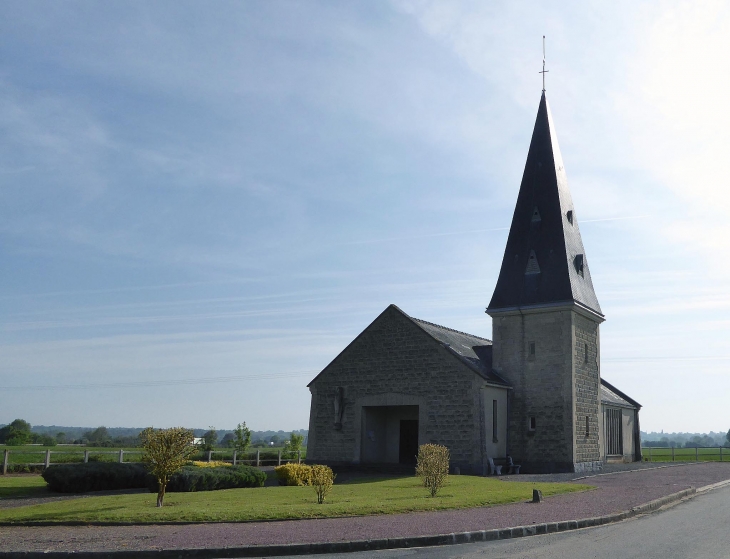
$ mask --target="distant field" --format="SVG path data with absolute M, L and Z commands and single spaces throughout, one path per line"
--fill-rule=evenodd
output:
M 589 485 L 515 482 L 475 476 L 450 476 L 446 485 L 436 498 L 431 498 L 418 478 L 409 476 L 376 480 L 353 480 L 348 483 L 336 484 L 324 504 L 318 505 L 313 487 L 270 487 L 187 493 L 167 493 L 164 508 L 155 508 L 155 494 L 145 493 L 93 496 L 93 492 L 81 498 L 0 510 L 0 522 L 62 522 L 66 521 L 151 523 L 177 521 L 212 522 L 336 517 L 477 507 L 531 500 L 533 488 L 539 488 L 545 496 L 591 489 Z M 19 491 L 18 484 L 29 483 L 28 491 L 38 491 L 37 476 L 0 476 L 0 487 Z
M 11 471 L 20 466 L 31 464 L 44 464 L 47 449 L 51 451 L 51 464 L 66 463 L 78 463 L 84 461 L 84 452 L 88 451 L 90 461 L 107 461 L 116 462 L 119 458 L 120 448 L 80 446 L 69 446 L 59 445 L 50 447 L 30 445 L 26 446 L 10 446 L 0 445 L 0 461 L 5 449 L 9 449 L 8 464 Z M 278 463 L 278 453 L 282 448 L 249 449 L 244 457 L 238 455 L 236 460 L 254 463 L 256 459 L 256 450 L 259 450 L 260 461 L 261 465 L 270 465 Z M 138 447 L 128 447 L 124 449 L 124 462 L 140 461 L 143 451 Z M 232 460 L 234 449 L 226 448 L 212 450 L 212 460 Z M 199 460 L 207 460 L 207 453 L 200 452 L 193 458 Z M 306 458 L 306 449 L 302 449 L 301 459 Z
M 9 466 L 24 464 L 41 464 L 45 462 L 46 451 L 51 450 L 51 463 L 61 463 L 84 462 L 84 451 L 89 451 L 89 459 L 93 461 L 117 461 L 120 449 L 97 447 L 67 446 L 55 446 L 51 447 L 39 446 L 10 446 L 0 445 L 0 456 L 5 449 L 9 450 L 8 462 Z M 143 452 L 141 448 L 124 448 L 124 461 L 137 461 Z
M 730 462 L 730 448 L 674 448 L 674 461 L 695 461 L 696 459 L 700 461 L 726 461 Z M 669 462 L 673 461 L 672 448 L 656 447 L 648 448 L 642 448 L 642 454 L 645 460 L 656 462 Z

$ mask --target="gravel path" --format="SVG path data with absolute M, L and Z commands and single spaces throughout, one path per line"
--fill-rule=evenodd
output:
M 699 487 L 730 479 L 730 463 L 695 463 L 679 466 L 647 468 L 590 477 L 580 481 L 598 487 L 595 491 L 549 497 L 542 504 L 522 503 L 474 509 L 333 519 L 217 524 L 131 526 L 106 526 L 0 527 L 0 551 L 96 551 L 197 548 L 295 543 L 327 542 L 435 534 L 479 530 L 584 518 L 619 512 L 689 487 Z M 549 481 L 551 476 L 517 476 L 519 481 Z

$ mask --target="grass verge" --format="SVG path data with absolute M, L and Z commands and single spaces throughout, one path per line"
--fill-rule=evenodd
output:
M 48 491 L 46 483 L 40 475 L 8 475 L 0 477 L 0 499 L 8 499 L 26 497 L 37 497 L 58 495 Z
M 535 487 L 542 490 L 544 496 L 592 489 L 587 485 L 514 482 L 507 482 L 492 478 L 465 476 L 450 476 L 446 485 L 434 499 L 430 497 L 416 477 L 404 477 L 375 480 L 358 480 L 336 485 L 324 504 L 318 506 L 315 493 L 312 487 L 271 487 L 227 490 L 195 493 L 167 493 L 164 508 L 155 508 L 155 496 L 149 493 L 88 497 L 15 508 L 0 510 L 0 522 L 66 522 L 73 521 L 90 522 L 152 523 L 167 522 L 216 522 L 318 518 L 428 511 L 486 506 L 529 500 Z

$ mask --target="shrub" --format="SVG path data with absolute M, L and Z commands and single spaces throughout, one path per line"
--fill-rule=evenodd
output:
M 312 467 L 304 464 L 289 463 L 274 468 L 279 484 L 279 485 L 290 486 L 302 486 L 309 485 L 312 472 Z
M 332 488 L 334 483 L 335 475 L 330 467 L 322 465 L 313 465 L 311 468 L 311 474 L 310 483 L 314 488 L 317 495 L 317 502 L 321 505 L 324 501 L 326 496 Z
M 162 507 L 167 486 L 170 477 L 184 466 L 195 452 L 195 448 L 192 444 L 194 440 L 194 436 L 191 430 L 180 427 L 156 430 L 152 428 L 147 428 L 142 431 L 139 436 L 144 449 L 143 460 L 154 478 L 157 489 L 157 507 Z
M 82 493 L 90 491 L 96 491 L 122 489 L 145 488 L 147 473 L 144 467 L 138 464 L 122 463 L 89 462 L 89 463 L 66 464 L 52 465 L 43 472 L 42 477 L 47 482 L 49 490 L 65 493 Z
M 266 479 L 266 474 L 258 469 L 246 465 L 234 466 L 228 465 L 221 467 L 208 467 L 186 466 L 171 476 L 167 482 L 166 491 L 173 492 L 190 492 L 252 487 L 262 487 Z M 158 482 L 153 476 L 149 476 L 147 488 L 152 492 L 158 492 Z
M 416 475 L 422 479 L 424 486 L 429 490 L 431 497 L 435 497 L 439 490 L 445 483 L 448 476 L 450 456 L 449 458 L 449 450 L 445 446 L 434 444 L 424 444 L 419 447 L 417 458 Z
M 216 461 L 214 460 L 209 462 L 205 461 L 193 461 L 191 465 L 202 468 L 230 467 L 231 465 L 230 463 L 223 461 Z

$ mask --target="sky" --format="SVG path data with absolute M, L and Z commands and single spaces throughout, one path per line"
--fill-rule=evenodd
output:
M 172 1 L 38 2 L 3 2 L 0 63 L 0 424 L 20 417 L 35 425 L 231 428 L 244 420 L 254 430 L 308 428 L 310 397 L 306 384 L 391 302 L 412 316 L 491 339 L 491 321 L 484 312 L 496 283 L 541 92 L 542 36 L 547 36 L 547 91 L 595 289 L 607 320 L 601 327 L 601 376 L 640 402 L 642 430 L 703 432 L 729 429 L 730 357 L 730 194 L 725 163 L 730 145 L 729 58 L 730 7 L 724 2 L 561 1 L 201 2 Z

